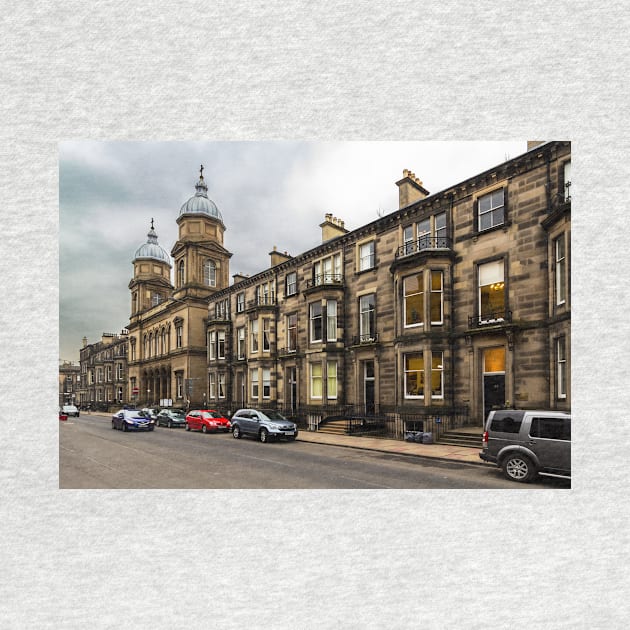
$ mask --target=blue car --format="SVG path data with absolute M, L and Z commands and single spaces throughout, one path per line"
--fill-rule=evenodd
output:
M 155 427 L 155 421 L 146 415 L 143 411 L 135 409 L 135 410 L 124 409 L 119 411 L 112 416 L 112 429 L 119 429 L 123 431 L 136 430 L 144 430 L 153 431 Z

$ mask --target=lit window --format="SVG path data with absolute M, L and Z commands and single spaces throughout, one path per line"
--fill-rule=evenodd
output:
M 431 377 L 431 394 L 432 398 L 437 398 L 442 399 L 444 396 L 443 371 L 443 353 L 434 351 L 432 354 Z
M 479 279 L 479 309 L 480 321 L 484 322 L 495 321 L 503 321 L 505 317 L 505 294 L 504 271 L 504 262 L 501 260 L 479 265 L 478 271 Z
M 443 323 L 443 273 L 440 271 L 431 271 L 431 283 L 430 302 L 431 324 L 434 325 L 439 325 Z
M 405 368 L 405 398 L 424 398 L 424 357 L 422 353 L 416 353 L 412 354 L 408 354 L 404 356 Z
M 310 365 L 311 398 L 318 399 L 322 399 L 322 367 L 321 363 L 314 363 Z
M 481 231 L 489 229 L 504 223 L 504 189 L 502 188 L 485 195 L 478 199 L 478 229 Z
M 404 279 L 404 295 L 405 317 L 405 327 L 419 326 L 423 325 L 424 319 L 423 315 L 424 309 L 424 291 L 422 274 L 418 274 Z
M 337 399 L 337 361 L 327 361 L 327 399 Z

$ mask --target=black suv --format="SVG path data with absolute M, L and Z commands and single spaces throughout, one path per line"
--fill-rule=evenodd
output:
M 556 477 L 571 478 L 571 417 L 568 413 L 552 411 L 518 410 L 501 410 L 489 412 L 483 437 L 483 447 L 479 455 L 482 460 L 496 464 L 502 468 L 505 475 L 508 479 L 520 482 L 528 482 L 538 474 Z

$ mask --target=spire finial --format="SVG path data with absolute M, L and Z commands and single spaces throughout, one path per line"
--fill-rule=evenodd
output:
M 203 172 L 204 168 L 203 165 L 200 165 L 200 179 L 204 180 L 203 179 Z
M 151 218 L 151 228 L 153 231 L 154 227 L 154 220 L 155 219 Z

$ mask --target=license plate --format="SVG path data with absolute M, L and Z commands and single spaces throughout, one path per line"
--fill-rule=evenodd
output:
M 286 430 L 285 435 L 289 436 L 293 436 L 294 435 L 294 431 L 287 431 Z

